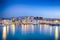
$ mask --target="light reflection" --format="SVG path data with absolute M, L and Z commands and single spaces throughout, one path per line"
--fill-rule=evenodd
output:
M 32 28 L 32 26 L 27 24 L 27 30 L 28 32 L 32 30 L 31 26 Z
M 52 27 L 50 27 L 50 35 L 52 32 Z
M 34 32 L 34 25 L 32 24 L 28 25 L 27 24 L 27 28 L 26 26 L 28 33 L 29 31 Z
M 34 25 L 31 25 L 32 29 L 32 32 L 34 32 Z
M 48 27 L 45 23 L 44 25 L 44 30 L 47 31 L 47 27 Z
M 14 35 L 15 31 L 15 25 L 13 24 L 12 23 L 11 27 L 13 35 Z
M 30 25 L 26 24 L 28 25 L 24 25 L 26 26 L 26 31 L 29 31 L 30 27 Z
M 27 29 L 27 25 L 24 25 L 25 31 L 26 33 Z
M 9 25 L 5 26 L 7 27 L 7 34 L 9 31 Z
M 33 32 L 34 30 L 34 25 L 22 25 L 22 33 L 25 33 L 31 31 Z
M 6 40 L 6 26 L 4 26 L 3 29 L 3 40 Z
M 27 25 L 23 25 L 22 23 L 21 27 L 22 25 L 22 33 L 26 33 L 27 29 Z
M 42 29 L 42 24 L 40 24 L 40 32 Z
M 56 23 L 60 21 L 56 20 L 53 22 L 57 22 Z
M 55 39 L 58 40 L 58 26 L 56 26 L 55 31 Z

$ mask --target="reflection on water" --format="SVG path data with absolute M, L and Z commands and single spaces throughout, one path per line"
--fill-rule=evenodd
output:
M 56 26 L 55 31 L 55 36 L 56 40 L 58 40 L 58 26 Z
M 48 25 L 44 24 L 44 29 L 46 33 L 47 29 Z
M 6 28 L 8 34 L 9 30 L 9 25 L 6 26 L 7 30 Z
M 47 34 L 46 37 L 47 35 L 50 35 L 54 33 L 55 34 L 55 38 L 52 38 L 58 40 L 58 36 L 59 34 L 58 34 L 58 26 L 50 26 L 48 27 L 48 25 L 45 24 L 45 25 L 43 25 L 41 24 L 35 27 L 34 27 L 34 25 L 24 25 L 22 24 L 21 27 L 18 28 L 21 28 L 21 30 L 18 31 L 21 31 L 22 34 L 33 33 L 34 34 L 36 31 L 35 30 L 37 30 L 38 33 L 39 33 L 43 31 L 44 33 L 42 33 L 43 35 L 42 36 L 44 36 L 44 33 L 46 33 L 46 31 L 49 31 L 49 33 L 47 32 L 48 34 Z M 15 26 L 15 24 L 13 24 L 9 26 L 9 25 L 5 25 L 3 26 L 3 33 L 2 34 L 3 39 L 5 40 L 8 32 L 11 32 L 9 31 L 10 29 L 9 28 L 11 28 L 11 30 L 14 36 L 16 35 L 14 35 L 16 32 L 15 30 L 16 30 L 16 28 L 14 28 L 19 26 Z M 54 32 L 52 32 L 55 29 L 55 33 Z M 34 37 L 36 34 L 34 36 L 31 36 Z M 38 30 L 40 30 L 39 32 Z M 54 36 L 53 34 L 52 36 Z M 40 26 L 38 27 L 38 26 Z M 43 27 L 43 26 L 45 26 Z M 35 28 L 37 28 L 35 29 Z M 44 30 L 46 30 L 44 31 Z M 49 34 L 49 33 L 51 33 Z M 54 29 L 53 28 L 54 28 Z M 18 29 L 17 29 L 18 30 Z M 26 35 L 27 36 L 27 35 Z
M 33 33 L 34 31 L 34 25 L 31 25 L 32 31 Z
M 34 25 L 21 25 L 22 27 L 22 33 L 26 33 L 30 31 L 34 32 Z
M 26 33 L 27 29 L 27 25 L 21 25 L 22 27 L 22 33 Z
M 15 31 L 15 24 L 12 24 L 11 27 L 13 35 L 14 35 Z
M 50 36 L 52 33 L 52 27 L 50 27 Z
M 40 23 L 40 32 L 42 29 L 42 25 Z
M 6 26 L 4 26 L 3 29 L 3 35 L 2 33 L 3 37 L 2 35 L 3 39 L 4 40 L 6 40 Z

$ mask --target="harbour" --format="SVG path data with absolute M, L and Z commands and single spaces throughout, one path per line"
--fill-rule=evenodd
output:
M 43 24 L 45 25 L 42 24 L 38 25 L 34 24 L 36 25 L 31 24 L 27 25 L 29 24 L 25 25 L 24 24 L 18 25 L 13 24 L 9 25 L 6 25 L 0 26 L 0 34 L 2 33 L 4 34 L 0 35 L 0 37 L 2 36 L 2 38 L 0 38 L 0 40 L 18 40 L 16 39 L 21 40 L 38 40 L 36 39 L 41 40 L 45 40 L 46 39 L 47 40 L 51 40 L 49 39 L 53 40 L 59 40 L 60 35 L 59 37 L 59 35 L 60 31 L 59 33 L 60 27 L 60 26 L 53 26 L 47 25 Z M 2 31 L 2 32 L 1 33 L 1 31 Z M 28 37 L 28 38 L 27 39 L 27 37 Z M 47 39 L 47 38 L 48 38 L 48 39 Z
M 7 24 L 5 25 L 10 25 L 14 23 L 14 24 L 19 25 L 24 24 L 25 25 L 29 24 L 27 25 L 34 24 L 32 25 L 36 24 L 39 25 L 37 24 L 41 24 L 45 25 L 43 24 L 54 26 L 60 26 L 60 19 L 52 18 L 54 19 L 50 18 L 46 18 L 40 17 L 28 16 L 26 16 L 22 18 L 13 18 L 15 17 L 10 18 L 6 18 L 2 19 L 4 18 L 0 19 L 0 24 L 5 24 L 3 25 Z

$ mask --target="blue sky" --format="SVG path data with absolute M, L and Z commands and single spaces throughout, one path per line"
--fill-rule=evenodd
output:
M 0 9 L 1 7 L 0 13 L 1 17 L 13 17 L 26 16 L 38 16 L 50 18 L 60 18 L 60 1 L 56 1 L 46 0 L 41 1 L 43 0 L 37 1 L 39 0 L 33 1 L 35 0 L 4 0 L 6 1 L 3 0 L 0 6 L 1 6 Z

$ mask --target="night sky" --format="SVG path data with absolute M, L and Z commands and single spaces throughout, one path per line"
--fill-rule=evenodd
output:
M 51 0 L 0 0 L 0 10 L 1 8 L 0 13 L 0 17 L 5 17 L 10 18 L 8 17 L 13 17 L 26 16 L 39 16 L 49 18 L 60 18 L 60 1 L 55 0 L 57 1 Z

